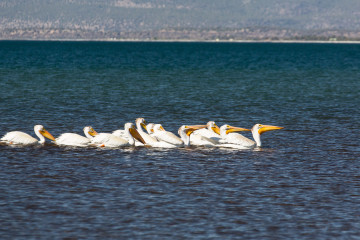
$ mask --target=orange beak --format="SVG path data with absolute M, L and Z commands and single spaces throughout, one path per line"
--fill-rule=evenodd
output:
M 261 134 L 265 132 L 270 131 L 282 129 L 284 128 L 282 127 L 267 125 L 261 125 L 261 127 L 258 131 L 259 134 Z
M 252 131 L 249 129 L 243 128 L 230 126 L 228 130 L 227 129 L 226 134 L 233 132 L 246 131 Z
M 190 126 L 186 126 L 185 129 L 186 127 L 185 133 L 189 136 L 196 130 L 204 128 L 206 128 L 206 125 L 194 125 Z
M 146 130 L 147 130 L 146 125 L 145 123 L 141 123 L 141 126 Z
M 215 124 L 213 128 L 212 126 L 212 130 L 216 133 L 220 135 L 220 128 Z
M 43 129 L 43 130 L 39 132 L 45 137 L 53 141 L 55 141 L 55 139 L 47 130 Z
M 95 130 L 91 128 L 89 132 L 88 132 L 91 136 L 95 136 L 99 134 L 95 131 Z
M 137 140 L 140 142 L 144 144 L 146 144 L 145 140 L 143 139 L 139 133 L 135 128 L 136 127 L 133 127 L 129 129 L 130 134 Z

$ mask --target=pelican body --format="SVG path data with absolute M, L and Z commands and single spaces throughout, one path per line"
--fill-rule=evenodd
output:
M 134 146 L 135 144 L 135 139 L 144 144 L 146 144 L 144 140 L 136 129 L 133 123 L 126 123 L 124 128 L 125 130 L 125 134 L 127 135 L 127 139 L 120 137 L 114 135 L 110 133 L 100 133 L 95 136 L 94 137 L 91 141 L 91 142 L 97 146 L 104 147 L 113 148 L 129 146 Z
M 283 129 L 283 127 L 259 124 L 255 124 L 252 128 L 251 130 L 247 129 L 234 127 L 227 125 L 223 125 L 220 129 L 220 133 L 222 137 L 222 138 L 221 142 L 227 146 L 229 146 L 236 145 L 233 147 L 242 147 L 246 148 L 261 147 L 262 145 L 260 137 L 261 134 L 268 131 Z M 251 131 L 254 139 L 255 141 L 245 137 L 241 134 L 235 133 L 233 133 L 237 131 Z
M 98 134 L 91 126 L 85 126 L 83 130 L 86 137 L 82 136 L 78 134 L 72 133 L 65 133 L 61 134 L 57 139 L 56 137 L 55 143 L 58 145 L 69 146 L 84 147 L 88 146 L 91 142 L 92 138 Z
M 193 132 L 190 137 L 190 144 L 196 146 L 214 147 L 218 145 L 218 141 L 212 139 L 204 136 L 199 135 L 195 135 Z
M 221 142 L 222 146 L 228 147 L 232 147 L 232 145 L 238 145 L 233 147 L 235 147 L 247 145 L 249 144 L 248 141 L 254 142 L 251 140 L 236 132 L 243 131 L 251 131 L 248 129 L 231 126 L 226 124 L 226 125 L 221 126 L 220 130 L 220 134 L 222 138 L 220 142 Z
M 19 131 L 15 131 L 9 132 L 3 136 L 0 140 L 1 141 L 11 145 L 13 144 L 16 145 L 29 145 L 44 144 L 45 142 L 45 137 L 49 139 L 54 141 L 56 139 L 41 125 L 37 125 L 35 126 L 34 127 L 34 131 L 39 140 L 33 137 L 26 133 Z

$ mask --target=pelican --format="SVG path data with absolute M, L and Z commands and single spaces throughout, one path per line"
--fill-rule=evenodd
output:
M 4 142 L 8 144 L 21 145 L 27 145 L 44 144 L 45 142 L 45 137 L 49 139 L 54 141 L 56 139 L 41 125 L 35 125 L 34 127 L 34 131 L 37 136 L 40 140 L 39 141 L 33 137 L 26 133 L 18 131 L 15 131 L 9 132 L 3 136 L 0 140 L 0 141 Z
M 112 132 L 113 135 L 123 138 L 127 140 L 128 140 L 127 133 L 126 135 L 125 130 L 120 129 Z M 145 128 L 150 136 L 153 134 L 153 129 L 154 123 L 148 123 Z M 147 138 L 146 133 L 143 133 L 143 138 L 147 139 L 149 143 L 148 144 L 152 143 L 156 143 L 158 141 L 153 141 L 154 139 Z M 145 145 L 138 141 L 135 141 L 135 146 L 142 146 Z M 138 132 L 143 132 L 141 128 L 142 125 L 140 125 Z M 145 123 L 145 120 L 144 121 Z
M 206 124 L 206 128 L 204 128 L 194 131 L 194 133 L 192 135 L 193 139 L 196 136 L 202 136 L 212 140 L 211 142 L 215 143 L 215 144 L 219 143 L 220 139 L 221 139 L 220 132 L 220 128 L 216 125 L 214 121 L 210 121 Z
M 136 129 L 133 123 L 126 123 L 124 127 L 128 140 L 125 139 L 114 135 L 110 133 L 102 133 L 95 135 L 93 139 L 91 140 L 92 144 L 102 147 L 117 148 L 115 147 L 134 146 L 135 144 L 135 139 L 144 144 L 146 144 L 144 140 Z
M 253 137 L 255 141 L 255 144 L 254 141 L 251 147 L 258 146 L 256 147 L 261 147 L 262 145 L 260 137 L 261 134 L 265 132 L 270 131 L 276 130 L 283 129 L 283 127 L 273 126 L 271 125 L 255 124 L 252 128 L 251 130 Z
M 251 130 L 247 129 L 232 127 L 228 125 L 223 125 L 220 129 L 221 134 L 223 142 L 224 143 L 229 144 L 233 144 L 239 146 L 246 147 L 244 148 L 261 147 L 262 145 L 260 135 L 265 132 L 275 130 L 283 129 L 283 127 L 259 124 L 255 124 L 252 128 Z M 232 133 L 230 133 L 235 131 L 251 131 L 254 139 L 255 141 L 252 140 L 245 137 L 240 134 Z
M 146 143 L 147 144 L 151 146 L 156 145 L 158 141 L 155 137 L 150 136 L 149 134 L 144 132 L 142 128 L 146 129 L 147 131 L 146 122 L 144 118 L 137 118 L 135 121 L 137 129 L 137 130 Z
M 191 135 L 194 131 L 199 129 L 205 126 L 203 125 L 197 125 L 189 126 L 183 125 L 178 129 L 178 133 L 181 138 L 183 147 L 184 146 L 188 146 L 191 145 Z
M 89 145 L 90 144 L 93 137 L 98 134 L 91 126 L 85 126 L 83 130 L 86 137 L 82 136 L 78 134 L 72 133 L 65 133 L 61 134 L 58 138 L 55 139 L 55 143 L 59 145 L 69 146 L 84 147 Z
M 177 136 L 173 133 L 165 130 L 162 126 L 161 124 L 155 124 L 153 129 L 154 131 L 154 132 L 153 136 L 160 141 L 166 142 L 176 146 L 182 146 L 184 143 L 182 139 Z
M 154 130 L 155 126 L 160 125 L 161 127 L 161 124 L 158 124 L 150 123 L 146 125 L 146 129 L 148 133 L 151 138 L 148 138 L 144 133 L 145 138 L 149 140 L 149 142 L 148 143 L 145 139 L 146 144 L 147 144 L 152 147 L 159 148 L 175 148 L 178 146 L 161 140 L 156 138 L 155 132 Z M 153 141 L 154 138 L 157 141 Z

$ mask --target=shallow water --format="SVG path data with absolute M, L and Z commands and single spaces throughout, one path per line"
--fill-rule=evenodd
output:
M 204 124 L 211 119 L 218 123 L 250 128 L 256 123 L 284 126 L 283 130 L 262 134 L 263 148 L 251 150 L 214 149 L 194 147 L 164 150 L 139 147 L 119 149 L 73 148 L 59 148 L 48 142 L 42 147 L 15 147 L 0 145 L 1 172 L 0 203 L 0 232 L 3 239 L 83 238 L 188 239 L 257 239 L 261 238 L 306 239 L 335 238 L 356 239 L 360 234 L 360 192 L 359 133 L 357 124 L 360 117 L 359 103 L 360 77 L 360 45 L 351 44 L 171 43 L 36 42 L 4 42 L 0 43 L 0 135 L 17 129 L 33 135 L 34 124 L 43 124 L 55 137 L 65 132 L 81 133 L 83 126 L 91 125 L 99 132 L 110 132 L 142 116 L 149 122 L 161 122 L 166 129 L 176 133 L 181 124 Z

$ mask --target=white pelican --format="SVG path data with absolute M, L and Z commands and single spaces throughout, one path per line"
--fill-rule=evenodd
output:
M 151 138 L 147 137 L 146 133 L 143 134 L 146 140 L 145 139 L 146 144 L 152 147 L 159 148 L 175 148 L 178 146 L 161 140 L 156 138 L 154 130 L 154 128 L 156 124 L 150 123 L 144 127 L 147 130 L 148 134 Z M 145 126 L 143 125 L 140 126 L 141 129 L 141 126 Z M 139 120 L 138 120 L 136 121 L 141 121 Z M 149 142 L 146 141 L 148 140 Z M 155 138 L 155 142 L 154 140 Z
M 191 135 L 194 131 L 204 127 L 204 125 L 197 125 L 189 126 L 183 125 L 178 129 L 178 133 L 181 138 L 182 142 L 182 145 L 187 146 L 191 145 Z
M 212 140 L 214 140 L 210 142 L 216 143 L 220 143 L 219 142 L 221 138 L 220 133 L 220 128 L 216 125 L 214 121 L 210 121 L 206 124 L 206 128 L 204 128 L 194 131 L 194 133 L 192 135 L 193 139 L 196 136 L 202 136 Z
M 146 123 L 144 119 L 145 118 L 137 118 L 135 121 L 137 129 L 137 130 L 146 143 L 147 144 L 151 146 L 152 146 L 158 142 L 158 140 L 154 137 L 150 136 L 149 134 L 144 132 L 142 128 L 145 128 L 143 129 L 147 130 Z
M 34 131 L 37 136 L 40 140 L 41 141 L 39 141 L 33 137 L 26 133 L 18 131 L 15 131 L 9 132 L 3 136 L 0 140 L 0 141 L 4 142 L 8 144 L 23 145 L 28 145 L 41 144 L 45 143 L 45 137 L 49 139 L 54 141 L 56 139 L 41 125 L 38 125 L 34 126 Z
M 126 123 L 124 129 L 125 127 L 125 132 L 127 136 L 128 140 L 125 139 L 114 135 L 110 133 L 100 133 L 94 136 L 95 137 L 91 140 L 92 144 L 94 144 L 101 147 L 107 147 L 112 148 L 128 146 L 132 145 L 133 147 L 135 144 L 135 139 L 144 144 L 146 144 L 144 140 L 136 129 L 133 123 Z
M 283 127 L 259 124 L 255 124 L 252 128 L 251 130 L 240 128 L 232 127 L 228 125 L 224 125 L 220 128 L 221 136 L 223 137 L 222 142 L 228 144 L 232 144 L 248 148 L 257 147 L 255 146 L 260 147 L 262 146 L 260 136 L 263 133 L 269 131 L 283 129 Z M 255 141 L 252 140 L 245 137 L 240 134 L 232 133 L 230 133 L 235 131 L 251 131 L 254 139 Z
M 98 134 L 91 126 L 85 126 L 83 130 L 86 137 L 82 136 L 78 134 L 72 133 L 65 133 L 61 134 L 57 139 L 56 137 L 55 143 L 59 145 L 71 146 L 82 147 L 88 146 L 90 144 L 93 137 Z
M 120 129 L 112 132 L 113 135 L 123 138 L 127 140 L 128 140 L 128 138 L 125 132 L 125 130 Z M 151 136 L 153 133 L 153 129 L 154 123 L 150 123 L 146 125 L 146 129 L 149 135 Z M 145 145 L 140 142 L 136 141 L 135 141 L 135 146 L 142 146 Z M 149 142 L 153 143 L 157 143 L 157 140 L 156 142 L 152 139 L 148 139 Z M 144 133 L 144 138 L 148 138 L 145 135 Z M 142 131 L 141 127 L 140 128 Z M 140 133 L 140 130 L 139 131 Z
M 265 132 L 270 131 L 276 130 L 283 129 L 283 127 L 273 126 L 271 125 L 255 124 L 252 128 L 251 130 L 253 137 L 255 141 L 255 143 L 253 143 L 252 147 L 254 146 L 261 147 L 262 145 L 260 137 L 261 134 Z M 256 142 L 256 146 L 255 144 Z
M 160 141 L 166 142 L 176 146 L 182 146 L 184 143 L 182 139 L 177 136 L 173 133 L 165 130 L 162 126 L 161 124 L 155 124 L 153 129 L 154 131 L 153 137 L 154 137 Z

